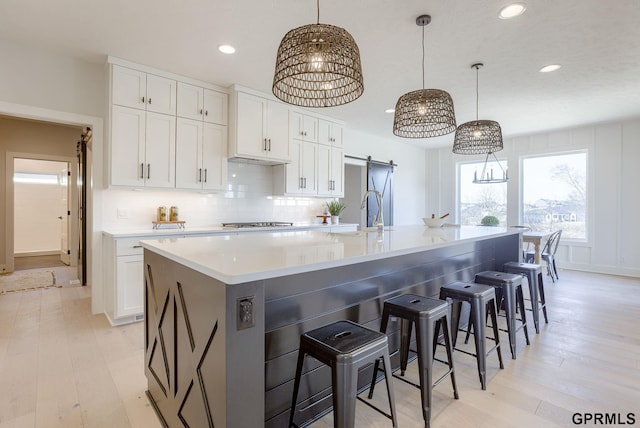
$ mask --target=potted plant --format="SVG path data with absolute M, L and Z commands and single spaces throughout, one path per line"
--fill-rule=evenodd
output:
M 329 212 L 331 215 L 332 224 L 339 224 L 339 217 L 342 212 L 346 207 L 343 203 L 337 200 L 334 200 L 326 204 Z
M 483 217 L 480 223 L 484 226 L 498 226 L 499 224 L 499 220 L 497 217 L 490 215 L 486 215 L 488 216 Z

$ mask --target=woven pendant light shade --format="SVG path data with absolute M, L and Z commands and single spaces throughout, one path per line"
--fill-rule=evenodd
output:
M 452 151 L 458 154 L 484 154 L 496 152 L 503 149 L 503 142 L 501 128 L 498 122 L 489 120 L 477 120 L 464 123 L 457 128 Z
M 410 92 L 401 96 L 398 100 L 395 109 L 393 133 L 399 137 L 412 138 L 424 138 L 441 136 L 455 131 L 456 127 L 454 108 L 452 98 L 446 91 L 435 89 L 423 89 Z
M 282 40 L 278 49 L 272 91 L 277 98 L 289 104 L 306 107 L 329 107 L 342 105 L 354 101 L 362 95 L 364 88 L 359 49 L 352 36 L 345 29 L 335 26 L 317 23 L 295 28 L 287 33 Z
M 449 93 L 438 89 L 424 89 L 425 73 L 424 68 L 425 58 L 424 35 L 424 27 L 431 22 L 431 15 L 419 15 L 416 20 L 416 25 L 422 27 L 422 89 L 403 94 L 396 103 L 393 128 L 394 135 L 406 138 L 425 138 L 441 136 L 453 132 L 456 128 L 456 124 L 453 101 Z
M 484 65 L 481 63 L 475 63 L 470 67 L 476 70 L 476 120 L 467 122 L 458 127 L 455 134 L 454 143 L 452 151 L 457 154 L 488 154 L 503 150 L 503 142 L 501 128 L 498 122 L 489 120 L 478 120 L 478 113 L 479 98 L 478 71 Z

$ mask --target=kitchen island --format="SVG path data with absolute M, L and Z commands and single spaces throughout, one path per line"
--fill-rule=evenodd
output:
M 331 233 L 312 231 L 277 232 L 143 241 L 145 274 L 145 371 L 148 381 L 148 395 L 166 426 L 283 427 L 287 425 L 300 334 L 339 319 L 347 319 L 378 329 L 383 300 L 400 294 L 413 293 L 437 298 L 440 286 L 455 281 L 470 281 L 478 271 L 494 269 L 506 262 L 520 259 L 520 230 L 491 227 L 448 227 L 432 229 L 421 226 L 403 226 L 377 231 Z M 319 417 L 329 409 L 331 380 L 328 368 L 307 358 L 299 394 L 301 412 L 295 418 L 299 424 Z M 396 325 L 390 325 L 390 347 L 397 347 Z M 363 388 L 370 377 L 365 375 L 360 381 Z

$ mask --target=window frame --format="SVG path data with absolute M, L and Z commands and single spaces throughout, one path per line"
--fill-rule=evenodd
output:
M 519 170 L 518 179 L 518 224 L 524 224 L 524 163 L 526 159 L 541 158 L 548 158 L 556 156 L 560 156 L 576 154 L 585 154 L 585 159 L 585 238 L 577 238 L 561 236 L 560 242 L 582 245 L 586 246 L 590 246 L 590 240 L 593 235 L 591 220 L 592 216 L 591 191 L 591 182 L 590 178 L 591 172 L 591 162 L 588 148 L 582 148 L 580 149 L 553 151 L 522 155 L 518 157 L 518 166 Z

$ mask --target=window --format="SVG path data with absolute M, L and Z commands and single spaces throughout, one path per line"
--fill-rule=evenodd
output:
M 459 218 L 460 224 L 469 225 L 480 225 L 483 217 L 490 215 L 498 218 L 501 226 L 506 226 L 507 206 L 507 183 L 479 184 L 473 183 L 474 175 L 480 175 L 485 161 L 473 163 L 463 163 L 459 164 Z M 487 170 L 502 171 L 495 161 L 489 161 L 487 165 Z M 507 168 L 506 161 L 501 161 L 502 168 Z
M 587 212 L 587 152 L 575 152 L 573 153 L 559 154 L 522 158 L 522 202 L 523 224 L 530 227 L 534 230 L 547 231 L 563 230 L 562 239 L 569 238 L 587 240 L 586 222 Z

